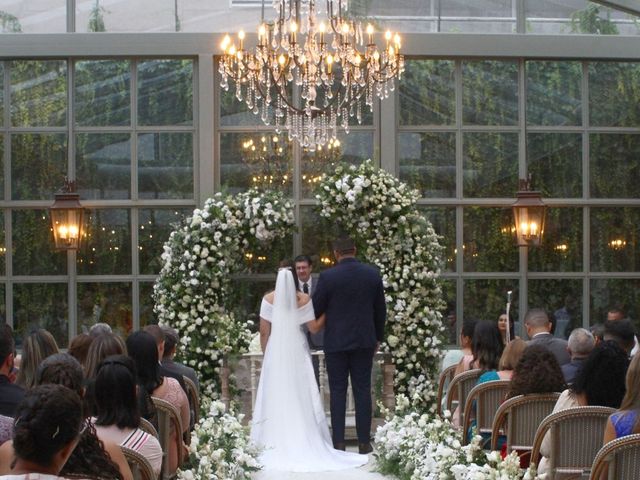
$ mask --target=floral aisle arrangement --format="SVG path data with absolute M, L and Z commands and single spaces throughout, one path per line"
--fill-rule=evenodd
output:
M 207 414 L 203 416 L 192 432 L 188 465 L 191 468 L 179 470 L 177 478 L 181 480 L 250 480 L 252 472 L 259 470 L 260 466 L 256 459 L 259 453 L 255 446 L 250 442 L 247 428 L 242 425 L 242 415 L 237 415 L 226 410 L 224 403 L 217 401 L 212 401 L 208 409 L 204 408 Z
M 535 479 L 535 472 L 528 472 L 520 468 L 518 456 L 515 452 L 502 459 L 499 452 L 485 452 L 481 447 L 482 437 L 476 436 L 469 445 L 462 446 L 461 434 L 449 421 L 429 414 L 413 412 L 406 414 L 402 414 L 409 402 L 406 397 L 399 396 L 396 411 L 400 412 L 377 430 L 375 437 L 378 467 L 381 472 L 405 480 L 487 480 L 494 479 L 515 480 L 519 479 L 530 480 Z
M 279 193 L 251 190 L 233 196 L 218 194 L 206 201 L 203 209 L 196 209 L 184 223 L 172 232 L 164 247 L 162 258 L 163 266 L 154 286 L 154 309 L 160 324 L 167 324 L 177 329 L 181 338 L 180 355 L 188 365 L 199 371 L 204 393 L 215 398 L 220 392 L 220 370 L 225 355 L 246 350 L 251 336 L 245 319 L 238 319 L 228 310 L 232 276 L 244 268 L 244 254 L 259 247 L 267 247 L 275 240 L 285 237 L 294 231 L 293 205 Z
M 441 311 L 444 307 L 441 289 L 438 280 L 441 265 L 440 256 L 442 250 L 432 226 L 417 210 L 418 193 L 389 173 L 375 167 L 370 160 L 358 166 L 339 166 L 334 173 L 325 177 L 318 187 L 316 198 L 319 202 L 319 211 L 322 216 L 352 235 L 358 245 L 365 246 L 358 252 L 378 267 L 383 277 L 388 313 L 386 340 L 383 351 L 391 354 L 396 371 L 394 382 L 395 392 L 405 394 L 410 400 L 409 407 L 413 410 L 435 412 L 436 385 L 441 357 L 441 348 L 443 329 Z

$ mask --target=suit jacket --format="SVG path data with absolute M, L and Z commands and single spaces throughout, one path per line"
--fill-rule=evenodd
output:
M 328 353 L 366 348 L 375 348 L 377 342 L 382 342 L 384 338 L 384 328 L 386 317 L 386 306 L 382 279 L 377 269 L 354 258 L 344 258 L 335 266 L 321 273 L 312 296 L 316 318 L 326 313 L 326 320 L 324 336 L 324 351 Z
M 199 381 L 196 373 L 194 369 L 192 368 L 177 362 L 171 359 L 167 358 L 163 359 L 161 364 L 165 372 L 169 372 L 175 375 L 185 376 L 193 381 L 195 385 L 198 392 L 199 392 Z
M 570 356 L 567 350 L 567 341 L 553 336 L 549 333 L 535 335 L 528 343 L 530 345 L 541 345 L 549 350 L 554 355 L 560 366 L 568 363 L 571 361 Z
M 18 405 L 24 397 L 25 391 L 22 387 L 10 382 L 8 377 L 4 375 L 0 375 L 0 414 L 9 417 L 14 417 Z
M 305 324 L 303 327 L 306 333 L 309 345 L 312 350 L 322 350 L 324 345 L 324 329 L 315 334 L 310 332 Z M 313 296 L 318 279 L 312 275 L 308 282 L 309 290 L 308 295 Z M 299 289 L 302 293 L 303 289 L 303 282 L 299 280 Z

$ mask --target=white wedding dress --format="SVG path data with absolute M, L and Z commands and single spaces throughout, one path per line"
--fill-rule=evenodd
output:
M 271 332 L 264 356 L 251 427 L 251 439 L 263 449 L 259 460 L 265 470 L 275 470 L 287 472 L 314 472 L 339 470 L 357 467 L 367 463 L 368 456 L 333 449 L 325 413 L 321 403 L 312 365 L 308 344 L 301 325 L 315 318 L 311 301 L 298 309 L 296 290 L 292 274 L 289 270 L 283 269 L 278 272 L 273 306 L 263 298 L 260 316 L 271 323 Z

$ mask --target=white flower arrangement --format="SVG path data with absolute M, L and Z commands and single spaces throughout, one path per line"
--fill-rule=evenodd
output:
M 172 232 L 162 255 L 163 266 L 154 286 L 154 310 L 160 324 L 167 324 L 177 329 L 180 336 L 180 355 L 185 363 L 199 371 L 204 393 L 215 398 L 220 392 L 220 373 L 225 355 L 245 351 L 252 337 L 245 319 L 237 319 L 228 309 L 232 275 L 241 271 L 244 265 L 244 253 L 260 246 L 264 248 L 277 239 L 287 236 L 294 230 L 293 205 L 279 193 L 250 190 L 233 196 L 218 194 L 206 201 L 203 209 L 195 209 L 192 216 Z
M 535 479 L 535 471 L 521 469 L 519 458 L 514 451 L 503 460 L 500 453 L 483 451 L 481 447 L 482 437 L 476 435 L 469 445 L 462 446 L 461 432 L 454 427 L 446 417 L 442 418 L 424 413 L 415 413 L 401 414 L 409 400 L 400 396 L 397 403 L 400 407 L 396 409 L 397 414 L 377 430 L 375 437 L 377 465 L 381 472 L 405 480 L 515 480 L 520 479 L 531 480 Z
M 260 466 L 257 460 L 259 451 L 255 445 L 251 443 L 248 428 L 242 425 L 243 416 L 226 411 L 225 405 L 219 401 L 212 401 L 208 409 L 202 409 L 208 413 L 202 417 L 192 432 L 188 463 L 191 468 L 180 469 L 177 476 L 178 480 L 250 480 L 252 472 L 259 470 Z
M 439 279 L 442 248 L 439 244 L 438 237 L 429 222 L 421 216 L 416 207 L 419 194 L 391 174 L 375 167 L 370 160 L 358 166 L 339 166 L 332 175 L 325 176 L 318 188 L 317 198 L 321 215 L 351 234 L 359 246 L 359 254 L 379 268 L 384 281 L 387 309 L 386 344 L 381 348 L 391 355 L 396 371 L 394 382 L 395 392 L 405 394 L 411 402 L 406 406 L 413 410 L 435 412 L 436 387 L 442 353 L 441 348 L 444 329 L 440 312 L 444 307 Z

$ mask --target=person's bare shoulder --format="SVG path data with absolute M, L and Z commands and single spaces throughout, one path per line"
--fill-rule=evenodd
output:
M 311 299 L 311 297 L 307 294 L 298 291 L 297 296 L 297 300 L 298 308 L 300 308 L 307 304 Z
M 276 292 L 272 291 L 265 294 L 264 298 L 268 303 L 273 304 L 274 302 L 274 297 L 275 293 Z

